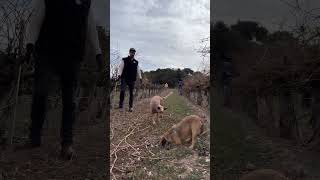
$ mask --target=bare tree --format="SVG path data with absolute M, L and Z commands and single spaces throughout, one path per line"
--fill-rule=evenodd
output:
M 15 107 L 17 102 L 19 89 L 21 72 L 24 69 L 19 64 L 18 58 L 20 58 L 23 54 L 24 46 L 25 28 L 31 16 L 32 12 L 29 6 L 31 2 L 28 0 L 3 0 L 0 5 L 0 55 L 1 53 L 0 62 L 1 75 L 0 82 L 0 91 L 1 95 L 0 100 L 0 104 L 5 106 L 6 108 L 1 110 L 0 115 L 2 119 L 0 127 L 0 136 L 4 135 L 5 129 L 1 129 L 6 127 L 6 120 L 11 114 L 12 107 Z M 14 117 L 11 124 L 11 139 L 14 133 L 14 123 L 15 117 Z M 2 115 L 6 115 L 5 119 Z M 14 93 L 16 96 L 12 97 Z M 16 103 L 11 103 L 14 101 Z M 18 81 L 19 83 L 14 82 Z
M 210 72 L 210 37 L 208 37 L 200 40 L 200 43 L 201 45 L 199 49 L 197 49 L 197 52 L 200 53 L 200 54 L 202 58 L 201 67 L 203 68 L 200 71 L 205 74 L 209 76 Z
M 6 54 L 11 55 L 22 55 L 23 51 L 23 47 L 25 34 L 25 28 L 32 14 L 32 10 L 30 8 L 30 0 L 5 0 L 0 6 L 1 11 L 0 16 L 0 42 L 1 42 L 0 46 L 1 50 L 5 51 Z
M 317 43 L 318 44 L 319 44 L 320 36 L 320 8 L 317 8 L 307 9 L 302 1 L 296 0 L 292 1 L 286 0 L 280 0 L 284 3 L 290 8 L 290 11 L 292 15 L 295 19 L 295 23 L 292 29 L 292 31 L 297 37 L 303 45 L 308 45 Z
M 120 51 L 117 47 L 117 49 L 111 49 L 110 52 L 110 57 L 111 55 L 110 62 L 110 74 L 111 78 L 117 78 L 118 74 L 117 75 L 118 71 L 118 67 L 121 61 L 121 58 Z
M 308 9 L 304 6 L 303 2 L 296 0 L 291 2 L 284 0 L 280 0 L 288 5 L 291 9 L 292 14 L 295 18 L 296 22 L 295 26 L 293 30 L 299 41 L 305 48 L 312 48 L 317 49 L 315 53 L 319 55 L 318 51 L 320 46 L 320 8 L 316 8 Z M 319 73 L 320 67 L 318 63 L 320 58 L 316 58 L 312 60 L 314 67 L 311 69 L 309 69 L 308 78 L 305 79 L 303 84 L 304 86 L 308 84 L 310 85 L 312 101 L 311 106 L 312 111 L 311 122 L 314 129 L 314 133 L 308 141 L 307 144 L 315 140 L 319 140 L 320 134 L 320 87 L 319 89 L 320 80 L 319 82 L 320 75 Z

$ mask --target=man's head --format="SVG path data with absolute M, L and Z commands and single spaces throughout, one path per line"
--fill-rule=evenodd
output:
M 129 55 L 132 59 L 134 57 L 136 50 L 134 48 L 130 48 L 129 51 Z

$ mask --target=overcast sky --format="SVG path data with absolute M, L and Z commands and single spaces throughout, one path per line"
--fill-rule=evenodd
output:
M 93 5 L 95 12 L 95 16 L 96 22 L 98 25 L 103 26 L 107 29 L 109 29 L 108 27 L 110 19 L 109 15 L 110 9 L 109 4 L 110 6 L 109 0 L 95 0 L 93 1 Z
M 143 70 L 148 70 L 160 68 L 183 68 L 188 67 L 197 70 L 202 60 L 201 56 L 196 50 L 201 45 L 200 40 L 210 35 L 210 1 L 208 0 L 121 0 L 112 0 L 110 3 L 110 23 L 111 45 L 111 49 L 119 49 L 122 57 L 128 56 L 129 47 L 134 47 L 137 51 L 137 58 Z
M 271 30 L 279 30 L 279 25 L 280 23 L 284 24 L 283 29 L 287 29 L 295 23 L 295 19 L 291 12 L 293 11 L 290 7 L 282 1 L 288 2 L 291 4 L 297 0 L 234 0 L 214 0 L 212 5 L 211 20 L 224 20 L 227 24 L 234 23 L 238 20 L 254 20 L 259 22 L 266 27 Z M 320 8 L 320 0 L 299 0 L 303 8 L 306 9 Z M 320 14 L 319 10 L 313 12 Z

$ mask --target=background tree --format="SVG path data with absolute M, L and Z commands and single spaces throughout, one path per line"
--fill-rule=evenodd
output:
M 191 74 L 191 75 L 195 72 L 189 68 L 182 69 L 175 69 L 167 68 L 165 69 L 159 69 L 151 71 L 144 72 L 143 75 L 145 77 L 152 83 L 155 84 L 163 84 L 168 83 L 169 88 L 173 88 L 177 87 L 178 82 L 179 78 L 183 79 L 189 75 L 187 74 Z

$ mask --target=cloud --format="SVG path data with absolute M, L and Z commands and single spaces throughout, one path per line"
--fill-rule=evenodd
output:
M 93 6 L 95 14 L 95 18 L 97 25 L 102 26 L 108 29 L 109 29 L 110 13 L 110 5 L 109 0 L 95 0 L 91 2 L 93 2 Z
M 181 68 L 188 67 L 196 70 L 202 60 L 200 54 L 195 51 L 201 45 L 199 40 L 209 36 L 209 30 L 210 26 L 209 21 L 210 17 L 209 0 L 190 0 L 186 1 L 180 0 L 143 0 L 139 1 L 127 0 L 111 1 L 111 20 L 110 24 L 111 44 L 111 48 L 119 48 L 122 56 L 126 56 L 130 47 L 136 48 L 137 52 L 137 57 L 143 69 L 147 70 L 159 68 Z
M 222 20 L 229 24 L 237 23 L 237 20 L 252 20 L 257 21 L 269 29 L 273 31 L 279 29 L 281 23 L 284 29 L 290 29 L 296 22 L 296 20 L 292 13 L 292 8 L 283 2 L 288 2 L 294 4 L 295 0 L 240 0 L 242 1 L 234 0 L 215 0 L 212 8 L 211 19 L 215 21 Z M 303 1 L 299 1 L 304 9 L 310 9 L 320 7 L 320 1 L 307 0 Z

